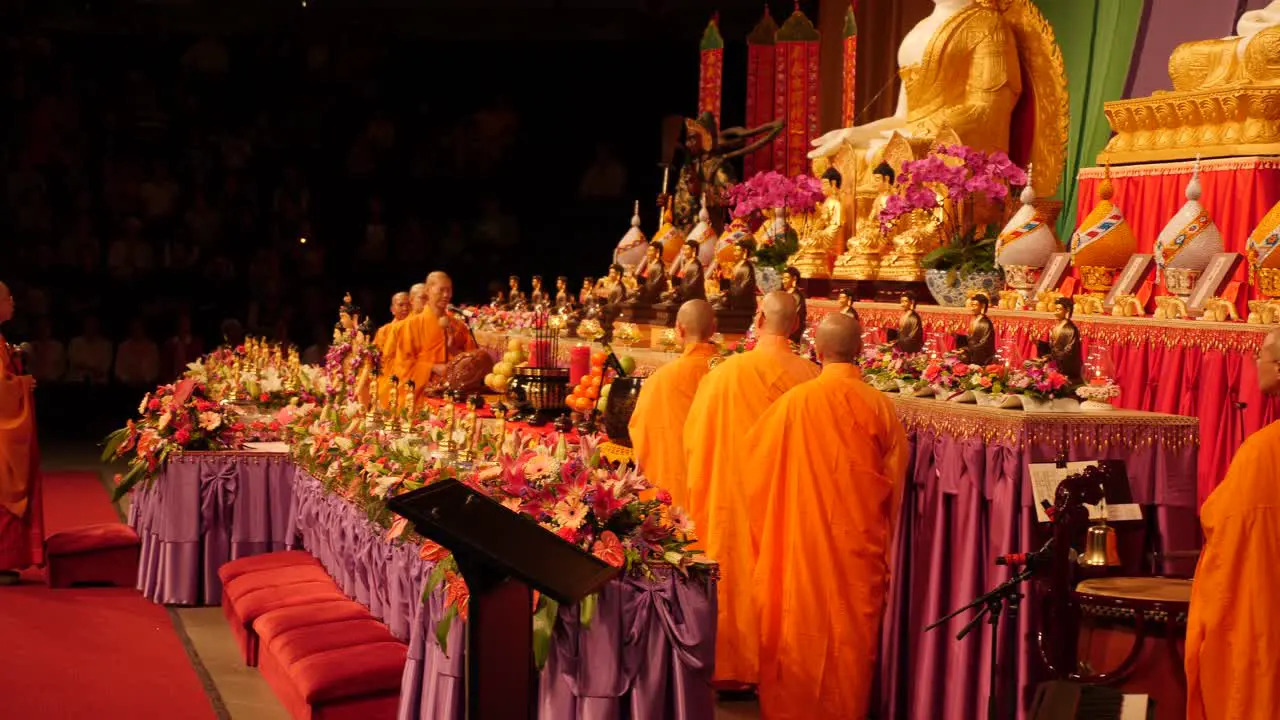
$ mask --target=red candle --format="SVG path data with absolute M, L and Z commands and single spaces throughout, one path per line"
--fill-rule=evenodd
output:
M 551 365 L 547 358 L 548 350 L 548 345 L 547 340 L 535 339 L 528 342 L 528 363 L 530 367 L 547 367 Z
M 569 348 L 569 370 L 570 386 L 576 386 L 584 376 L 588 374 L 590 369 L 591 355 L 591 348 L 587 345 L 579 345 Z

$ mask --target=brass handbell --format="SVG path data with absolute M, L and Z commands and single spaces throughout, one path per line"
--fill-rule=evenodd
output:
M 1087 530 L 1084 553 L 1080 557 L 1080 564 L 1089 567 L 1108 567 L 1117 566 L 1121 564 L 1118 552 L 1115 530 L 1107 524 L 1104 516 Z

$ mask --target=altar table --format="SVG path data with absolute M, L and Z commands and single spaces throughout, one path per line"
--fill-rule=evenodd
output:
M 1240 323 L 1221 323 L 1193 320 L 1164 320 L 1077 315 L 1073 318 L 1082 335 L 1086 359 L 1092 345 L 1099 344 L 1122 394 L 1116 402 L 1120 407 L 1199 418 L 1200 440 L 1196 489 L 1197 507 L 1223 479 L 1232 457 L 1247 436 L 1280 417 L 1280 399 L 1262 396 L 1258 387 L 1256 355 L 1270 327 Z M 997 332 L 997 348 L 1009 344 L 1014 354 L 1022 358 L 1034 357 L 1036 341 L 1046 339 L 1055 321 L 1047 312 L 990 310 L 989 315 Z M 966 309 L 922 305 L 917 308 L 928 336 L 938 338 L 946 349 L 953 347 L 955 334 L 965 334 L 971 317 Z M 858 312 L 867 328 L 896 328 L 902 311 L 896 304 L 857 303 Z M 834 303 L 817 300 L 809 302 L 809 318 L 813 323 L 835 308 Z
M 138 486 L 131 496 L 129 522 L 141 539 L 138 588 L 144 596 L 156 603 L 171 605 L 218 605 L 221 601 L 221 584 L 216 570 L 233 559 L 285 549 L 290 539 L 288 532 L 292 512 L 294 464 L 285 453 L 227 452 L 195 452 L 170 456 L 166 467 L 152 484 Z
M 1198 530 L 1194 471 L 1197 453 L 1197 421 L 1191 418 L 1126 411 L 1107 413 L 1031 413 L 891 395 L 909 436 L 911 457 L 894 547 L 894 567 L 882 635 L 881 678 L 881 717 L 960 720 L 985 717 L 990 625 L 958 642 L 953 638 L 972 616 L 968 612 L 932 632 L 922 632 L 925 626 L 1009 578 L 1009 569 L 993 565 L 998 555 L 1038 549 L 1045 539 L 1036 532 L 1028 463 L 1053 461 L 1063 455 L 1072 460 L 1124 459 L 1135 503 L 1142 504 L 1152 544 L 1166 551 L 1196 548 Z M 1040 619 L 1038 602 L 1022 602 L 1016 641 L 1020 693 L 1040 679 L 1028 633 Z
M 357 507 L 324 490 L 320 482 L 285 456 L 246 452 L 176 454 L 153 484 L 134 491 L 130 522 L 144 539 L 138 586 L 150 600 L 167 604 L 218 604 L 217 567 L 233 558 L 277 550 L 304 548 L 317 557 L 344 592 L 388 625 L 393 635 L 410 645 L 402 686 L 399 720 L 445 720 L 462 717 L 465 624 L 456 620 L 450 630 L 447 656 L 435 641 L 435 627 L 444 610 L 444 587 L 424 599 L 422 593 L 433 566 L 420 558 L 418 546 L 393 541 Z M 549 720 L 590 720 L 625 717 L 641 720 L 713 720 L 715 699 L 710 684 L 715 650 L 716 598 L 714 578 L 692 579 L 658 567 L 652 578 L 622 577 L 602 589 L 591 626 L 580 625 L 577 607 L 561 607 L 547 664 L 540 677 L 539 717 Z

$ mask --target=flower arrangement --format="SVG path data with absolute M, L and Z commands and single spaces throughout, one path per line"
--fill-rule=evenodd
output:
M 1041 401 L 1069 397 L 1070 393 L 1069 382 L 1065 375 L 1059 372 L 1053 362 L 1043 358 L 1025 361 L 1021 369 L 1012 373 L 1008 381 L 1009 390 Z
M 944 399 L 969 391 L 969 377 L 975 368 L 961 360 L 959 353 L 954 351 L 932 359 L 927 363 L 920 378 L 935 390 L 935 394 Z
M 731 345 L 727 345 L 722 342 L 716 343 L 721 355 L 726 357 L 747 352 L 755 348 L 758 342 L 758 336 L 756 328 L 753 324 L 748 330 L 747 334 Z M 816 360 L 812 346 L 808 344 L 803 344 L 788 340 L 789 347 L 793 353 L 810 360 Z
M 757 173 L 749 179 L 730 188 L 726 194 L 726 200 L 733 206 L 732 217 L 746 219 L 753 231 L 765 222 L 771 223 L 770 230 L 755 249 L 754 260 L 758 266 L 779 269 L 785 266 L 787 259 L 798 250 L 799 242 L 797 233 L 786 221 L 787 214 L 803 214 L 812 212 L 816 206 L 824 200 L 820 180 L 803 174 L 790 179 L 778 172 Z
M 486 331 L 500 332 L 511 331 L 518 332 L 534 328 L 541 314 L 534 311 L 514 311 L 495 308 L 492 304 L 482 306 L 473 306 L 469 308 L 474 314 L 476 329 Z
M 1120 387 L 1111 378 L 1102 376 L 1095 376 L 1087 383 L 1076 388 L 1075 393 L 1081 400 L 1109 404 L 1121 395 Z
M 920 380 L 927 359 L 922 354 L 909 354 L 901 351 L 892 342 L 866 348 L 858 363 L 863 373 L 865 381 L 878 389 L 885 390 L 897 390 L 900 382 L 909 385 L 913 385 Z
M 900 192 L 887 199 L 879 219 L 886 233 L 903 216 L 920 212 L 933 212 L 941 219 L 938 229 L 943 246 L 926 255 L 920 263 L 924 268 L 951 271 L 952 275 L 995 270 L 995 241 L 1000 228 L 994 224 L 975 225 L 973 218 L 975 201 L 980 197 L 993 201 L 1002 201 L 1010 195 L 1010 186 L 1025 185 L 1028 180 L 1025 172 L 1013 164 L 1004 152 L 987 153 L 962 145 L 941 146 L 928 157 L 904 163 L 899 178 Z
M 966 378 L 968 389 L 975 392 L 983 392 L 995 395 L 1002 395 L 1010 392 L 1009 382 L 1010 378 L 1010 370 L 1006 365 L 995 363 L 980 367 L 974 366 Z
M 218 450 L 236 447 L 243 442 L 245 426 L 224 406 L 209 397 L 207 385 L 189 378 L 178 383 L 161 386 L 144 397 L 138 409 L 139 417 L 109 435 L 104 442 L 103 462 L 127 458 L 129 466 L 126 472 L 116 476 L 113 500 L 119 500 L 140 482 L 151 483 L 171 453 L 187 450 Z
M 653 565 L 667 565 L 685 574 L 698 563 L 687 548 L 692 542 L 693 525 L 683 509 L 672 506 L 670 494 L 654 488 L 643 475 L 631 469 L 614 469 L 603 463 L 593 441 L 586 438 L 576 450 L 553 450 L 550 444 L 526 450 L 513 457 L 500 458 L 496 464 L 478 469 L 461 479 L 511 510 L 530 516 L 544 528 L 625 572 L 648 573 Z M 425 588 L 428 593 L 444 587 L 446 612 L 435 629 L 442 648 L 454 618 L 466 619 L 469 594 L 451 554 L 433 542 L 424 540 L 421 556 L 438 563 Z M 535 646 L 546 648 L 559 606 L 549 598 L 539 597 L 534 615 Z M 589 623 L 595 605 L 591 598 L 582 605 L 582 622 Z M 540 666 L 545 659 L 545 653 L 537 659 Z

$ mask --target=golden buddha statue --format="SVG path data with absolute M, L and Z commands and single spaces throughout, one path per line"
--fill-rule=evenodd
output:
M 1274 252 L 1280 245 L 1280 202 L 1276 202 L 1249 236 L 1246 247 L 1246 257 L 1248 264 L 1248 278 L 1251 285 L 1257 284 L 1260 294 L 1269 301 L 1273 302 L 1280 298 L 1280 253 Z M 1251 313 L 1256 312 L 1251 306 Z
M 879 280 L 906 282 L 919 282 L 924 280 L 924 270 L 920 264 L 925 255 L 940 246 L 941 240 L 940 232 L 944 219 L 945 198 L 938 194 L 938 207 L 930 211 L 916 210 L 898 219 L 891 233 L 891 245 L 881 259 L 876 275 Z
M 882 255 L 889 242 L 882 228 L 879 217 L 889 197 L 893 194 L 896 175 L 893 167 L 886 162 L 881 162 L 873 171 L 878 191 L 866 216 L 859 221 L 855 232 L 848 242 L 845 251 L 836 259 L 832 277 L 843 280 L 876 280 Z
M 838 193 L 843 181 L 841 174 L 833 167 L 828 167 L 821 175 L 820 179 L 824 200 L 810 213 L 805 216 L 800 229 L 798 251 L 789 258 L 789 265 L 795 268 L 802 278 L 826 278 L 830 276 L 832 259 L 844 248 L 844 209 Z
M 1173 92 L 1159 91 L 1151 96 L 1104 103 L 1104 112 L 1115 134 L 1099 157 L 1099 162 L 1154 162 L 1189 159 L 1197 154 L 1212 157 L 1275 154 L 1280 148 L 1280 125 L 1275 124 L 1272 107 L 1280 100 L 1280 0 L 1273 1 L 1263 8 L 1242 14 L 1233 37 L 1186 42 L 1174 49 L 1168 64 Z
M 902 86 L 894 115 L 859 126 L 829 132 L 813 141 L 812 157 L 833 157 L 832 162 L 859 188 L 867 171 L 879 164 L 878 152 L 896 130 L 924 148 L 946 127 L 954 131 L 965 145 L 987 152 L 1011 150 L 1011 127 L 1028 127 L 1034 140 L 1028 151 L 1012 159 L 1020 165 L 1032 161 L 1043 170 L 1035 189 L 1041 198 L 1055 195 L 1065 160 L 1068 114 L 1065 68 L 1052 28 L 1031 0 L 934 0 L 934 11 L 905 35 L 897 52 Z M 1027 77 L 1031 92 L 1023 93 L 1023 78 Z

